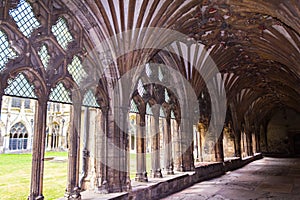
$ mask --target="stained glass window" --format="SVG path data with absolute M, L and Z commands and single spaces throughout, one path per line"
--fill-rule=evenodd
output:
M 40 24 L 37 19 L 36 19 L 32 10 L 32 8 L 29 3 L 28 3 L 24 0 L 20 0 L 19 4 L 18 5 L 15 9 L 12 9 L 8 12 L 15 21 L 20 30 L 26 37 L 30 37 L 30 36 L 34 29 L 38 28 L 40 25 Z
M 7 37 L 4 32 L 3 33 L 0 29 L 0 71 L 2 71 L 9 60 L 14 58 L 18 56 L 17 55 L 10 47 Z
M 23 97 L 32 98 L 36 98 L 36 96 L 34 92 L 34 86 L 31 85 L 26 78 L 22 73 L 19 73 L 16 78 L 8 80 L 8 86 L 4 91 L 5 94 L 7 95 Z
M 66 50 L 68 45 L 73 39 L 73 38 L 69 30 L 67 25 L 66 20 L 60 17 L 57 21 L 55 25 L 52 26 L 52 32 L 55 36 L 57 41 L 61 47 L 65 50 Z

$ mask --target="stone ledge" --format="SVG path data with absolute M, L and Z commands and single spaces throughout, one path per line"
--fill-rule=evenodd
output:
M 149 182 L 144 183 L 132 181 L 132 190 L 129 192 L 118 193 L 104 194 L 98 194 L 88 191 L 82 192 L 82 199 L 95 200 L 141 200 L 139 199 L 148 200 L 154 200 L 162 198 L 191 186 L 196 183 L 213 178 L 220 176 L 224 174 L 228 171 L 231 171 L 239 168 L 255 160 L 263 158 L 262 154 L 256 154 L 256 155 L 242 159 L 238 158 L 227 159 L 225 162 L 221 163 L 214 162 L 212 163 L 195 163 L 195 171 L 191 172 L 177 172 L 173 175 L 166 175 L 162 178 L 153 178 L 149 179 Z

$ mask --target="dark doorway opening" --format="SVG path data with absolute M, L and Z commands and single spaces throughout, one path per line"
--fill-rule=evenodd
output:
M 294 144 L 295 154 L 300 154 L 300 134 L 298 134 L 294 136 Z

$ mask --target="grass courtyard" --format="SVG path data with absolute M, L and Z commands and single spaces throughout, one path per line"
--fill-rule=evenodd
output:
M 31 164 L 32 158 L 32 154 L 0 154 L 0 175 L 1 179 L 0 184 L 0 200 L 24 200 L 28 197 L 30 189 Z M 59 198 L 64 196 L 67 179 L 67 162 L 61 162 L 45 161 L 44 176 L 43 194 L 46 200 L 50 200 Z M 130 154 L 130 178 L 134 179 L 135 175 L 136 163 L 136 154 Z M 67 152 L 46 152 L 45 157 L 58 157 L 67 158 Z M 148 174 L 150 171 L 150 154 L 147 154 L 146 159 L 147 164 L 147 168 Z
M 24 200 L 28 197 L 30 189 L 31 164 L 32 158 L 32 154 L 0 154 L 0 175 L 1 179 L 0 184 L 0 192 L 1 196 L 0 199 L 7 200 Z M 63 196 L 65 191 L 66 184 L 67 170 L 67 162 L 55 162 L 45 161 L 45 164 L 43 193 L 46 198 L 44 199 L 56 199 Z M 67 152 L 46 152 L 46 157 L 63 157 L 67 158 Z

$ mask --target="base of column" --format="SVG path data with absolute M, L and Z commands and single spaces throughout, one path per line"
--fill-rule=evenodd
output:
M 153 172 L 152 173 L 152 177 L 155 178 L 162 178 L 163 177 L 162 174 L 161 169 L 158 169 Z
M 108 190 L 108 185 L 106 180 L 103 181 L 103 182 L 99 184 L 97 190 L 96 188 L 96 193 L 104 194 L 108 194 L 109 193 Z
M 28 196 L 28 200 L 44 200 L 44 196 L 42 195 L 35 197 L 33 195 L 29 195 L 31 196 Z
M 136 173 L 135 181 L 142 182 L 148 182 L 147 173 L 148 172 L 144 172 L 142 173 Z
M 166 170 L 166 171 L 168 175 L 174 175 L 174 173 L 173 168 L 174 168 L 172 164 L 168 166 Z
M 200 158 L 196 158 L 196 162 L 203 162 L 203 158 L 202 157 Z
M 71 192 L 66 192 L 64 197 L 68 199 L 69 200 L 81 200 L 80 189 L 81 188 L 77 187 Z
M 129 176 L 127 176 L 126 183 L 126 188 L 127 190 L 125 191 L 131 191 L 132 190 L 131 181 Z M 128 172 L 128 174 L 129 174 L 129 173 Z
M 185 170 L 184 166 L 181 164 L 179 168 L 179 170 L 180 172 L 184 172 Z
M 174 171 L 171 169 L 167 169 L 167 174 L 170 175 L 174 175 Z

